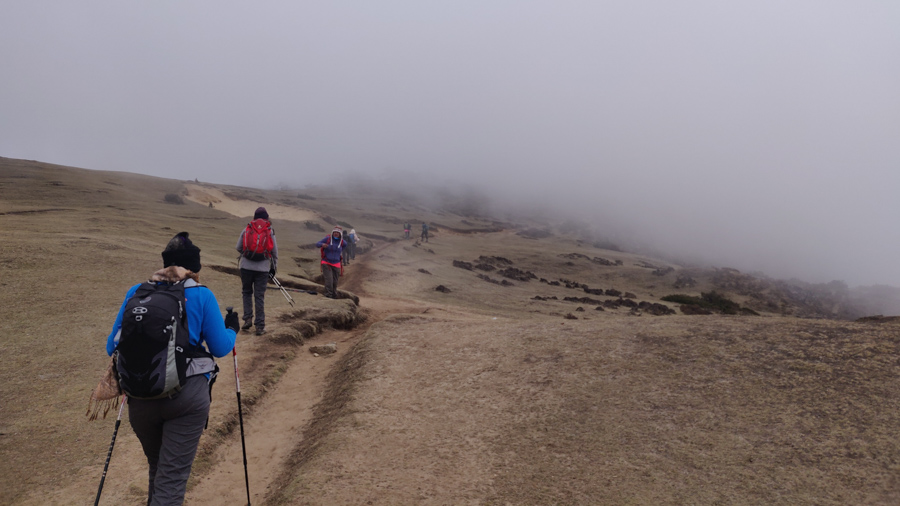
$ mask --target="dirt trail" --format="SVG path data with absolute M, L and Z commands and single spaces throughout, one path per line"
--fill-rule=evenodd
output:
M 337 343 L 338 353 L 327 357 L 315 357 L 304 349 L 300 350 L 279 381 L 243 420 L 247 453 L 251 503 L 262 503 L 274 480 L 281 474 L 290 453 L 303 439 L 303 429 L 310 420 L 315 404 L 321 400 L 326 378 L 331 367 L 361 339 L 372 325 L 393 314 L 424 311 L 427 307 L 415 302 L 365 297 L 364 283 L 369 269 L 366 259 L 376 257 L 370 254 L 361 256 L 348 267 L 342 288 L 360 295 L 360 306 L 369 310 L 369 317 L 363 325 L 350 331 L 332 330 L 316 336 L 306 345 Z M 217 450 L 213 459 L 214 467 L 203 474 L 186 496 L 186 504 L 242 504 L 246 499 L 246 493 L 240 431 L 236 429 Z M 379 251 L 391 246 L 385 245 L 374 251 Z
M 334 342 L 338 344 L 339 353 L 326 358 L 318 357 L 302 352 L 293 360 L 288 369 L 277 384 L 244 420 L 244 426 L 251 496 L 251 503 L 261 503 L 270 485 L 271 479 L 279 474 L 289 453 L 302 439 L 302 429 L 309 420 L 312 413 L 312 408 L 320 399 L 324 380 L 331 365 L 352 346 L 365 331 L 361 329 L 350 332 L 333 331 L 317 336 L 313 343 Z M 190 504 L 243 504 L 246 498 L 240 431 L 236 430 L 217 450 L 215 457 L 216 464 L 187 495 L 186 502 Z

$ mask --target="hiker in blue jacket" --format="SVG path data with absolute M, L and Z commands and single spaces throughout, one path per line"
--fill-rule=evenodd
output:
M 342 254 L 346 244 L 342 236 L 343 229 L 337 225 L 332 231 L 331 235 L 324 238 L 316 244 L 321 250 L 321 254 L 322 258 L 321 263 L 324 281 L 324 295 L 328 298 L 337 298 L 337 288 L 338 280 L 342 272 Z
M 183 503 L 187 483 L 200 438 L 208 418 L 211 392 L 210 387 L 217 369 L 213 358 L 192 359 L 187 372 L 188 377 L 182 389 L 168 397 L 153 400 L 128 398 L 130 424 L 141 443 L 149 465 L 148 505 L 170 505 Z M 224 357 L 234 348 L 239 322 L 237 313 L 231 313 L 223 320 L 216 297 L 208 288 L 199 284 L 200 249 L 194 245 L 186 232 L 180 232 L 170 241 L 162 254 L 164 269 L 158 271 L 150 278 L 150 282 L 159 284 L 183 281 L 185 288 L 185 308 L 191 345 L 204 347 L 215 357 Z M 125 305 L 141 284 L 129 288 L 107 340 L 106 351 L 110 356 L 114 352 L 121 336 Z

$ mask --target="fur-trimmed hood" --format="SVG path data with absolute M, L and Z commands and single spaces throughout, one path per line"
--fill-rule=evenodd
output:
M 189 279 L 199 283 L 199 275 L 182 267 L 173 265 L 157 271 L 149 279 L 150 282 L 164 282 L 173 283 Z

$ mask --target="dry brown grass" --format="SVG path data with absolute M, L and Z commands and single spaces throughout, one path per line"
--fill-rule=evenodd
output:
M 647 266 L 680 267 L 629 253 L 599 250 L 562 235 L 530 240 L 489 221 L 365 195 L 351 198 L 329 189 L 305 190 L 308 195 L 217 186 L 216 198 L 249 197 L 240 210 L 262 204 L 298 207 L 299 218 L 349 222 L 365 237 L 399 238 L 401 221 L 443 223 L 429 243 L 383 241 L 348 269 L 359 277 L 348 285 L 373 312 L 370 329 L 359 345 L 336 362 L 308 425 L 296 427 L 290 418 L 268 430 L 292 434 L 293 455 L 267 474 L 277 478 L 268 500 L 278 503 L 458 504 L 894 504 L 900 501 L 898 430 L 898 324 L 891 320 L 860 323 L 790 318 L 768 313 L 761 317 L 636 315 L 626 308 L 597 311 L 592 305 L 562 301 L 564 297 L 610 298 L 533 280 L 502 287 L 477 278 L 479 272 L 453 267 L 453 260 L 473 262 L 480 256 L 501 256 L 547 280 L 565 279 L 598 288 L 632 292 L 638 301 L 658 302 L 667 293 L 709 291 L 706 279 L 689 290 L 673 290 L 674 273 L 656 277 Z M 183 194 L 182 182 L 0 159 L 0 233 L 17 239 L 0 244 L 0 346 L 6 358 L 0 366 L 0 504 L 84 504 L 94 496 L 113 422 L 88 423 L 81 415 L 105 363 L 104 341 L 124 291 L 159 266 L 159 253 L 172 234 L 187 229 L 203 253 L 203 275 L 223 306 L 240 304 L 233 246 L 246 219 L 194 203 L 166 204 L 166 193 Z M 299 324 L 296 318 L 329 314 L 347 302 L 294 294 L 302 308 L 290 309 L 275 291 L 270 294 L 272 337 L 241 337 L 242 379 L 251 419 L 284 374 L 298 366 L 296 341 L 317 323 Z M 144 482 L 142 456 L 125 422 L 107 483 L 110 502 L 141 504 Z M 233 378 L 224 373 L 216 389 L 211 430 L 195 475 L 220 477 L 217 447 L 240 444 L 227 433 L 234 428 Z M 274 219 L 283 260 L 279 277 L 309 280 L 317 251 L 298 247 L 322 238 L 302 223 Z M 236 479 L 200 489 L 188 502 L 201 505 L 220 489 L 240 498 L 243 482 Z M 587 260 L 599 256 L 622 264 L 608 267 Z

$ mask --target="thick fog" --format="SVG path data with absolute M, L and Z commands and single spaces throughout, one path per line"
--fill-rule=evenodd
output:
M 472 185 L 501 200 L 574 212 L 611 239 L 727 266 L 816 282 L 840 279 L 852 284 L 900 284 L 900 198 L 900 2 L 796 0 L 672 1 L 380 1 L 376 2 L 234 1 L 9 1 L 4 2 L 0 27 L 0 155 L 76 166 L 261 187 L 308 184 L 407 173 L 412 180 L 442 185 L 448 180 Z

